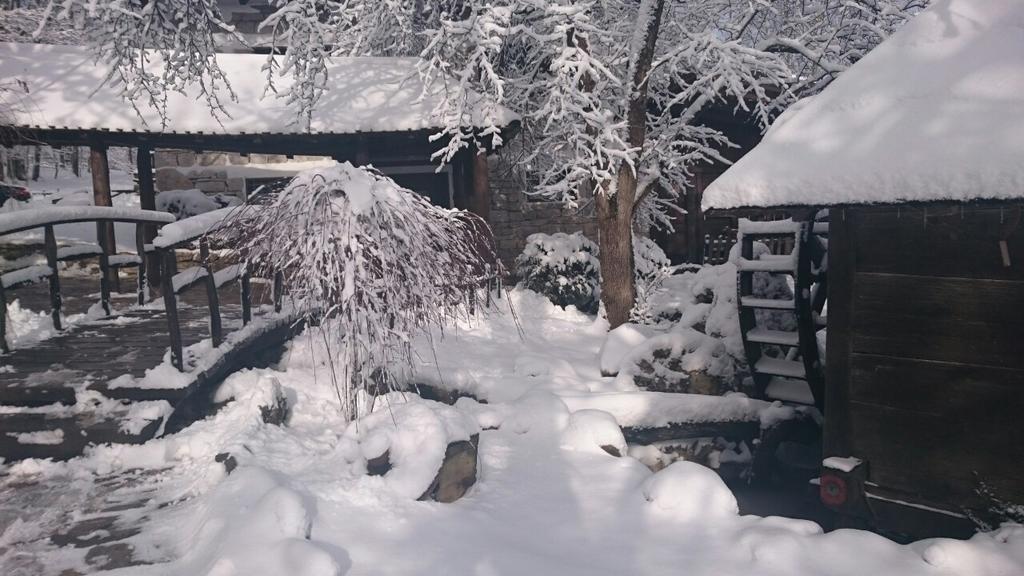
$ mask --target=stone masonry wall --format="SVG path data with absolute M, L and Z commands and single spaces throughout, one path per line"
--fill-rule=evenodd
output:
M 561 232 L 570 233 L 581 231 L 590 239 L 597 241 L 597 224 L 593 213 L 572 208 L 561 202 L 529 200 L 524 192 L 525 185 L 503 166 L 496 155 L 489 158 L 491 192 L 492 196 L 490 219 L 500 257 L 510 272 L 514 272 L 514 259 L 523 251 L 527 236 L 539 232 L 548 233 Z
M 251 166 L 280 164 L 290 160 L 284 155 L 252 154 L 245 156 L 236 153 L 214 152 L 197 153 L 193 151 L 160 149 L 154 152 L 155 186 L 157 192 L 163 191 L 195 188 L 210 194 L 229 194 L 242 197 L 245 192 L 245 178 L 238 174 L 245 170 L 232 170 L 230 174 L 227 166 Z M 308 161 L 322 159 L 315 156 L 294 156 L 290 161 Z

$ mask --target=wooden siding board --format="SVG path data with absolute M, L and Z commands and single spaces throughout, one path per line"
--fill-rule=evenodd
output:
M 826 410 L 826 452 L 852 454 L 868 460 L 871 483 L 907 495 L 907 500 L 979 509 L 987 504 L 976 492 L 980 481 L 990 486 L 1001 499 L 1024 501 L 1024 428 L 1019 419 L 1024 410 L 1024 246 L 1024 233 L 1013 233 L 1020 225 L 1020 208 L 1009 205 L 871 207 L 846 208 L 845 227 L 833 209 L 830 264 L 828 370 L 829 405 Z M 1005 266 L 999 252 L 999 240 L 1007 241 L 1012 265 Z M 837 413 L 842 422 L 828 422 Z M 836 295 L 849 300 L 833 302 Z M 829 437 L 844 432 L 841 440 Z M 845 290 L 835 284 L 850 284 Z
M 854 309 L 854 289 L 853 274 L 856 269 L 856 254 L 854 248 L 856 212 L 843 208 L 831 210 L 829 244 L 828 323 L 828 335 L 826 355 L 825 417 L 823 427 L 823 446 L 824 456 L 851 456 L 849 419 L 850 331 Z
M 927 276 L 994 279 L 1024 281 L 1024 234 L 1016 229 L 1020 226 L 1020 205 L 934 207 L 930 206 L 874 207 L 857 207 L 857 212 L 863 216 L 856 251 L 859 272 L 895 273 Z M 1011 267 L 1004 266 L 998 241 L 1006 239 L 1011 257 Z

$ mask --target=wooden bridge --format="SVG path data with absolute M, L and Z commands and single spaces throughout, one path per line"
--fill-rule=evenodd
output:
M 214 389 L 227 375 L 241 368 L 272 363 L 284 344 L 300 327 L 295 315 L 283 310 L 281 277 L 251 278 L 244 262 L 233 261 L 230 250 L 220 250 L 220 258 L 213 257 L 206 234 L 227 214 L 208 214 L 176 222 L 168 213 L 109 207 L 74 207 L 19 211 L 0 215 L 0 238 L 42 227 L 45 264 L 35 264 L 4 272 L 0 278 L 0 340 L 3 350 L 0 372 L 0 456 L 7 461 L 30 457 L 70 458 L 81 453 L 88 444 L 145 441 L 161 433 L 171 433 L 210 413 Z M 32 310 L 48 308 L 55 335 L 31 346 L 10 346 L 6 307 L 15 297 Z M 98 243 L 59 246 L 55 227 L 73 222 L 96 222 Z M 128 222 L 136 225 L 136 252 L 117 253 L 110 231 L 114 222 Z M 100 278 L 60 274 L 63 263 L 85 259 L 97 259 Z M 134 279 L 132 292 L 124 295 L 116 290 L 122 275 Z M 82 318 L 82 312 L 98 299 L 101 308 Z M 194 258 L 192 264 L 179 271 L 179 263 L 189 262 L 185 255 Z M 78 310 L 65 310 L 65 302 L 72 303 Z M 160 297 L 150 298 L 151 287 Z

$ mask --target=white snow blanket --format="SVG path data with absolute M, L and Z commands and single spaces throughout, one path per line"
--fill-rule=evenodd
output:
M 226 90 L 219 93 L 226 113 L 215 119 L 194 89 L 185 93 L 167 92 L 167 124 L 162 131 L 159 112 L 140 100 L 141 117 L 123 100 L 119 85 L 102 86 L 109 72 L 108 64 L 95 62 L 89 49 L 80 47 L 0 43 L 0 79 L 25 82 L 29 94 L 9 108 L 14 126 L 46 128 L 50 127 L 175 133 L 192 132 L 216 134 L 305 133 L 296 120 L 296 111 L 272 93 L 265 94 L 267 78 L 262 69 L 267 57 L 255 54 L 216 54 L 217 61 L 238 99 L 232 100 Z M 339 134 L 405 131 L 440 128 L 445 125 L 435 112 L 443 96 L 444 85 L 432 86 L 426 93 L 417 71 L 415 58 L 337 58 L 328 63 L 328 87 L 313 117 L 309 132 Z M 468 119 L 474 126 L 507 125 L 518 119 L 510 110 L 482 99 L 470 105 Z M 278 92 L 287 93 L 291 83 L 291 77 L 274 78 Z M 147 70 L 158 77 L 163 71 L 158 57 L 154 55 Z
M 1024 3 L 1019 0 L 938 0 L 843 74 L 820 94 L 796 104 L 776 121 L 761 144 L 715 181 L 703 195 L 703 209 L 790 205 L 824 205 L 984 199 L 1007 199 L 1024 197 L 1024 45 Z
M 1008 525 L 965 541 L 934 539 L 903 546 L 867 531 L 839 530 L 827 534 L 810 521 L 739 514 L 736 497 L 712 470 L 681 460 L 654 474 L 636 458 L 611 456 L 601 447 L 626 448 L 617 420 L 603 408 L 569 406 L 588 388 L 610 390 L 615 379 L 600 376 L 597 355 L 608 326 L 574 311 L 561 310 L 539 295 L 516 290 L 511 295 L 525 330 L 521 338 L 506 307 L 460 323 L 436 349 L 445 375 L 456 361 L 482 378 L 476 391 L 489 394 L 490 405 L 463 398 L 452 407 L 397 393 L 378 398 L 375 410 L 356 424 L 341 415 L 322 339 L 313 331 L 297 338 L 277 369 L 246 370 L 230 376 L 217 400 L 235 399 L 216 414 L 179 433 L 138 445 L 100 445 L 71 462 L 25 461 L 5 467 L 7 481 L 53 487 L 47 496 L 63 506 L 19 500 L 20 514 L 0 535 L 0 574 L 92 573 L 86 559 L 89 548 L 57 547 L 48 540 L 56 508 L 67 508 L 76 493 L 94 493 L 108 474 L 144 467 L 148 473 L 131 472 L 139 481 L 107 496 L 109 502 L 144 500 L 141 508 L 122 512 L 142 530 L 126 539 L 136 559 L 153 563 L 110 572 L 126 576 L 348 576 L 385 574 L 397 576 L 471 575 L 652 576 L 683 574 L 697 576 L 1015 576 L 1024 573 L 1024 526 Z M 454 505 L 415 501 L 440 465 L 446 443 L 474 435 L 479 430 L 478 482 Z M 258 409 L 278 394 L 288 398 L 292 411 L 287 426 L 266 425 Z M 366 475 L 367 460 L 388 452 L 394 468 L 384 476 Z M 230 453 L 239 465 L 229 476 L 215 455 Z M 595 394 L 607 408 L 630 408 L 610 394 Z

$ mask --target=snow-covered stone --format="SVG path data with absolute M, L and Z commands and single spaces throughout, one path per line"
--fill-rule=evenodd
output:
M 714 522 L 733 517 L 738 514 L 738 505 L 734 495 L 715 472 L 708 468 L 691 462 L 679 461 L 674 463 L 647 479 L 641 487 L 643 496 L 657 512 L 668 515 L 674 520 L 684 522 L 689 521 Z

